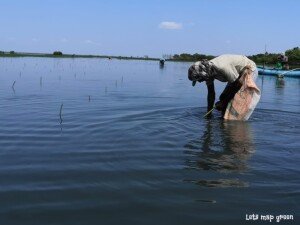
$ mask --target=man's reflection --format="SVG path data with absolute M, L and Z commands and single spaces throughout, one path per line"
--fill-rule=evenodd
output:
M 205 130 L 202 136 L 198 139 L 190 141 L 189 143 L 185 145 L 185 152 L 188 156 L 186 163 L 187 168 L 191 169 L 210 170 L 220 172 L 243 172 L 247 170 L 247 161 L 254 151 L 254 145 L 252 141 L 250 124 L 245 122 L 216 120 L 207 120 Z M 236 179 L 220 179 L 218 180 L 201 180 L 193 181 L 202 186 L 215 187 L 242 186 L 245 186 L 246 184 Z

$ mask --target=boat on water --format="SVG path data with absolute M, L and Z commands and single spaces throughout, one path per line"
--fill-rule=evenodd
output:
M 268 68 L 258 67 L 258 74 L 262 75 L 266 75 L 282 77 L 286 76 L 287 77 L 299 77 L 300 79 L 300 68 L 298 68 L 290 70 L 285 70 L 272 68 Z

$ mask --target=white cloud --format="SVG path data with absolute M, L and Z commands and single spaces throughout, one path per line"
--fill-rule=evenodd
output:
M 181 27 L 183 27 L 181 23 L 180 23 L 165 21 L 166 22 L 162 22 L 159 24 L 159 28 L 163 29 L 178 30 L 183 28 Z
M 101 44 L 93 41 L 91 40 L 85 40 L 84 43 L 87 44 L 94 45 L 101 46 Z

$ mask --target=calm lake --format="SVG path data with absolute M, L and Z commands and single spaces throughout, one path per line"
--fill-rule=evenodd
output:
M 0 58 L 0 225 L 37 225 L 60 224 L 73 225 L 96 224 L 150 224 L 223 224 L 244 223 L 247 214 L 293 215 L 299 221 L 300 211 L 300 151 L 300 79 L 290 78 L 258 77 L 257 83 L 262 92 L 262 99 L 248 122 L 223 122 L 216 111 L 212 120 L 203 119 L 206 109 L 206 86 L 198 83 L 194 88 L 187 78 L 187 70 L 191 63 L 179 63 L 167 62 L 162 69 L 156 61 L 136 61 L 97 59 L 15 58 Z M 217 96 L 226 85 L 216 81 Z

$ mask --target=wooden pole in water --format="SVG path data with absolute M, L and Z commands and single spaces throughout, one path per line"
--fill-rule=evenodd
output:
M 266 59 L 267 49 L 267 45 L 265 43 L 265 48 L 264 59 L 263 68 L 265 68 L 265 65 L 266 61 L 265 63 Z

